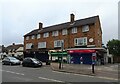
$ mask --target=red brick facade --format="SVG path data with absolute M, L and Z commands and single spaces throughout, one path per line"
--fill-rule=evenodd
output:
M 88 37 L 87 38 L 87 45 L 83 46 L 77 46 L 80 47 L 89 47 L 94 45 L 94 47 L 99 48 L 97 47 L 102 47 L 102 33 L 101 26 L 99 18 L 99 16 L 96 16 L 92 17 L 84 19 L 84 23 L 82 26 L 81 24 L 83 22 L 81 20 L 77 21 L 74 22 L 79 24 L 78 22 L 81 21 L 80 24 L 80 25 L 75 26 L 76 27 L 77 27 L 77 33 L 72 34 L 74 33 L 72 33 L 72 29 L 74 26 L 74 24 L 73 27 L 68 26 L 64 28 L 64 25 L 63 27 L 63 28 L 58 30 L 58 36 L 52 36 L 52 32 L 55 30 L 57 31 L 57 27 L 56 29 L 50 31 L 46 31 L 47 33 L 48 32 L 49 33 L 49 37 L 45 38 L 43 38 L 43 33 L 45 33 L 45 32 L 41 32 L 34 33 L 34 31 L 27 34 L 24 36 L 24 50 L 26 50 L 26 44 L 29 43 L 33 43 L 34 47 L 33 46 L 33 50 L 39 50 L 38 47 L 38 43 L 41 42 L 46 42 L 46 48 L 44 48 L 48 50 L 53 49 L 57 49 L 55 48 L 54 47 L 54 41 L 57 40 L 64 40 L 64 47 L 65 49 L 77 47 L 74 44 L 74 38 Z M 82 27 L 85 25 L 90 25 L 89 26 L 89 31 L 85 32 L 82 32 Z M 87 24 L 85 24 L 85 20 L 86 22 L 88 21 L 86 20 L 91 18 L 94 19 L 93 23 L 90 22 L 90 19 L 89 21 L 90 24 L 86 23 Z M 67 35 L 62 35 L 62 31 L 63 29 L 67 29 Z M 40 34 L 40 38 L 38 40 L 37 38 L 37 34 Z M 33 39 L 31 39 L 32 35 L 35 35 L 35 38 Z M 29 40 L 26 40 L 26 37 L 29 36 Z M 91 42 L 89 41 L 90 39 L 91 37 L 93 41 Z M 60 26 L 61 26 L 65 24 L 60 24 Z M 39 31 L 39 29 L 35 30 L 35 31 Z M 47 28 L 48 30 L 52 27 L 49 27 L 49 29 Z M 42 28 L 43 31 L 45 28 Z M 72 22 L 74 20 L 73 18 Z

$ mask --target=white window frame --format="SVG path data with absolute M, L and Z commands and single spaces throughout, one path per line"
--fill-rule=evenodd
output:
M 26 40 L 29 40 L 29 36 L 28 37 L 27 35 Z
M 63 29 L 62 31 L 62 35 L 67 35 L 68 32 L 67 29 Z
M 88 32 L 89 30 L 89 25 L 86 25 L 82 26 L 82 32 Z
M 38 48 L 46 48 L 46 42 L 39 42 L 38 44 Z
M 44 34 L 43 32 L 43 37 L 45 38 L 49 37 L 49 32 L 45 32 Z
M 32 34 L 31 39 L 35 39 L 35 35 L 33 35 Z
M 73 35 L 75 33 L 77 33 L 77 27 L 73 27 L 72 30 Z
M 27 43 L 26 45 L 26 49 L 31 49 L 31 46 L 34 44 L 32 43 Z
M 40 34 L 37 34 L 37 39 L 38 39 L 42 36 Z
M 55 40 L 54 43 L 54 47 L 61 47 L 62 41 L 64 44 L 64 40 Z
M 58 33 L 58 31 L 53 31 L 52 34 L 52 36 L 58 36 L 59 31 Z
M 82 37 L 80 38 L 74 38 L 74 45 L 77 46 L 83 46 L 87 45 L 87 37 Z

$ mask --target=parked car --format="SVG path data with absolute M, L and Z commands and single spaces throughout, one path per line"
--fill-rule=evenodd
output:
M 7 56 L 9 57 L 5 57 L 2 62 L 3 65 L 20 65 L 21 64 L 20 60 L 17 59 L 13 57 Z
M 42 66 L 42 62 L 35 58 L 28 57 L 24 59 L 23 58 L 22 66 L 25 67 L 25 66 L 28 67 L 41 67 Z

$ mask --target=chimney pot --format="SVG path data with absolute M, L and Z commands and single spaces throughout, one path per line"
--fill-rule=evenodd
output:
M 15 43 L 12 44 L 15 45 Z
M 73 23 L 75 18 L 75 16 L 72 12 L 72 14 L 70 14 L 70 22 Z
M 39 25 L 39 29 L 42 29 L 43 25 L 44 24 L 40 22 Z

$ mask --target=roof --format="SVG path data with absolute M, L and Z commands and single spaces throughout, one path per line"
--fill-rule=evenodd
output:
M 16 50 L 20 47 L 23 47 L 23 44 L 19 44 L 15 45 L 10 45 L 5 48 L 8 50 L 14 50 L 12 49 Z
M 76 27 L 82 25 L 92 24 L 96 22 L 96 18 L 100 17 L 98 16 L 95 16 L 91 17 L 77 20 L 76 19 L 72 25 L 71 22 L 68 22 L 55 25 L 42 28 L 40 31 L 40 29 L 36 29 L 30 32 L 23 36 L 29 36 L 34 35 L 40 33 L 48 32 L 58 30 L 66 29 L 67 28 Z

